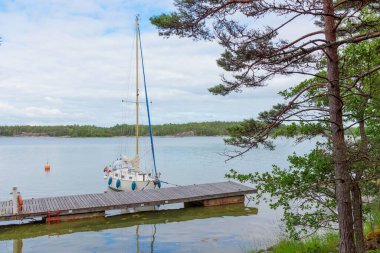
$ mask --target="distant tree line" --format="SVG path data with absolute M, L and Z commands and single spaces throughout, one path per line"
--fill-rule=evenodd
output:
M 11 126 L 0 126 L 0 136 L 42 136 L 61 137 L 65 136 L 70 137 L 102 137 L 125 136 L 135 136 L 135 126 L 133 125 L 120 124 L 110 127 L 102 127 L 91 125 L 68 125 L 46 126 L 33 126 L 29 125 Z M 165 124 L 153 126 L 153 134 L 156 136 L 218 136 L 227 135 L 228 133 L 227 129 L 236 125 L 240 122 L 227 122 L 215 121 L 213 122 L 199 122 L 179 124 Z M 141 125 L 139 128 L 139 133 L 141 136 L 145 136 L 149 135 L 149 130 L 147 125 Z

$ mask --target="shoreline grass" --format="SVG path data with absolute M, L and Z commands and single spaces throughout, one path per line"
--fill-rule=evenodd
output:
M 264 253 L 268 252 L 273 253 L 337 253 L 339 252 L 337 248 L 338 242 L 338 234 L 335 232 L 329 232 L 322 235 L 316 235 L 311 237 L 304 240 L 294 240 L 286 238 L 279 241 L 276 245 L 269 248 L 265 250 L 257 250 L 249 251 L 249 253 Z

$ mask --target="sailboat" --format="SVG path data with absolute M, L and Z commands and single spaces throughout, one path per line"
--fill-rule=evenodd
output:
M 153 189 L 157 187 L 161 188 L 161 183 L 159 179 L 160 174 L 157 173 L 154 150 L 152 130 L 146 83 L 142 50 L 141 45 L 141 40 L 139 27 L 138 16 L 136 16 L 136 99 L 135 103 L 136 107 L 135 144 L 135 154 L 134 158 L 131 158 L 126 155 L 123 155 L 118 159 L 114 161 L 108 166 L 104 167 L 105 177 L 107 179 L 108 187 L 113 190 L 120 191 L 129 191 L 149 189 Z M 140 167 L 139 146 L 139 80 L 138 76 L 139 72 L 138 68 L 139 64 L 139 48 L 140 52 L 143 78 L 144 82 L 145 100 L 149 126 L 149 132 L 154 171 L 150 173 L 142 171 Z

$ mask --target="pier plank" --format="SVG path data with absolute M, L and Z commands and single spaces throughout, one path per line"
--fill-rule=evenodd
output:
M 54 207 L 53 207 L 51 202 L 49 198 L 45 198 L 45 202 L 48 210 L 54 210 Z
M 49 198 L 49 200 L 51 203 L 53 207 L 52 211 L 55 210 L 53 211 L 58 210 L 59 210 L 59 205 L 57 203 L 56 198 Z
M 92 194 L 88 194 L 88 196 L 90 200 L 90 202 L 92 206 L 96 206 L 103 205 L 101 201 L 100 202 L 98 198 L 96 198 L 96 196 Z
M 76 196 L 71 195 L 73 196 L 68 196 L 68 197 L 71 201 L 77 210 L 78 206 L 79 208 L 80 203 L 78 203 L 76 198 L 74 197 Z
M 77 206 L 77 208 L 81 209 L 85 208 L 85 207 L 82 201 L 79 196 L 81 195 L 73 195 L 72 197 L 76 200 Z
M 65 200 L 69 208 L 69 210 L 74 209 L 75 209 L 75 205 L 71 198 L 69 196 L 65 196 Z
M 70 208 L 68 208 L 66 203 L 64 199 L 64 197 L 57 197 L 56 199 L 59 204 L 60 207 L 59 210 L 67 210 Z
M 30 212 L 32 213 L 36 212 L 34 206 L 33 199 L 27 199 L 29 200 L 25 200 L 29 202 L 25 203 L 25 207 L 29 207 Z M 24 205 L 23 203 L 23 207 L 24 209 Z

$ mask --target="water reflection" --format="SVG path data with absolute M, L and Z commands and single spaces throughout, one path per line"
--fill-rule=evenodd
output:
M 22 253 L 23 251 L 23 239 L 17 239 L 13 240 L 13 253 Z M 152 224 L 153 230 L 150 243 L 150 251 L 148 252 L 153 253 L 154 252 L 154 248 L 155 236 L 157 231 L 156 224 Z M 136 253 L 139 253 L 146 252 L 148 251 L 140 251 L 140 247 L 139 232 L 140 225 L 136 225 Z
M 163 210 L 156 212 L 147 212 L 119 215 L 106 218 L 100 217 L 98 218 L 79 220 L 48 225 L 43 223 L 39 223 L 11 226 L 0 227 L 0 241 L 5 240 L 21 239 L 32 238 L 46 235 L 49 236 L 55 236 L 80 232 L 99 231 L 109 229 L 132 227 L 134 226 L 148 224 L 160 224 L 211 218 L 233 216 L 233 217 L 253 215 L 258 213 L 257 208 L 248 207 L 238 204 L 239 205 L 234 205 L 214 207 L 200 207 L 186 208 L 171 210 Z
M 156 224 L 153 224 L 153 231 L 151 236 L 150 245 L 150 253 L 153 253 L 154 251 L 154 245 L 156 233 L 157 231 Z M 136 253 L 140 253 L 141 252 L 140 249 L 139 231 L 140 226 L 141 225 L 136 225 Z
M 13 240 L 13 253 L 22 253 L 23 243 L 22 239 L 15 239 L 17 240 Z
M 199 221 L 206 223 L 213 218 L 234 217 L 248 216 L 257 214 L 258 209 L 245 207 L 242 205 L 231 205 L 233 206 L 210 207 L 206 208 L 200 207 L 177 209 L 179 210 L 164 210 L 157 212 L 151 212 L 128 214 L 104 218 L 98 218 L 85 220 L 65 222 L 50 225 L 38 223 L 19 226 L 9 226 L 0 228 L 0 241 L 8 241 L 13 240 L 13 252 L 21 253 L 22 252 L 46 252 L 39 249 L 37 251 L 29 250 L 36 247 L 30 246 L 31 241 L 41 247 L 45 242 L 46 251 L 51 246 L 46 242 L 46 237 L 55 241 L 55 247 L 58 239 L 64 241 L 70 240 L 74 245 L 77 239 L 83 246 L 88 243 L 92 245 L 97 244 L 101 248 L 106 249 L 109 245 L 122 243 L 129 251 L 138 253 L 145 252 L 162 252 L 155 247 L 157 233 L 162 232 L 159 243 L 161 244 L 160 249 L 166 242 L 167 224 L 173 223 Z M 102 238 L 95 240 L 91 237 L 90 241 L 86 239 L 86 232 L 94 235 L 93 231 L 102 231 Z M 24 245 L 28 245 L 27 250 L 23 251 Z M 161 224 L 165 225 L 164 227 L 157 227 Z M 90 252 L 104 252 L 102 250 Z M 102 243 L 98 240 L 105 240 Z M 27 240 L 27 244 L 22 241 Z M 179 234 L 184 231 L 178 231 Z M 172 239 L 178 240 L 178 237 Z

